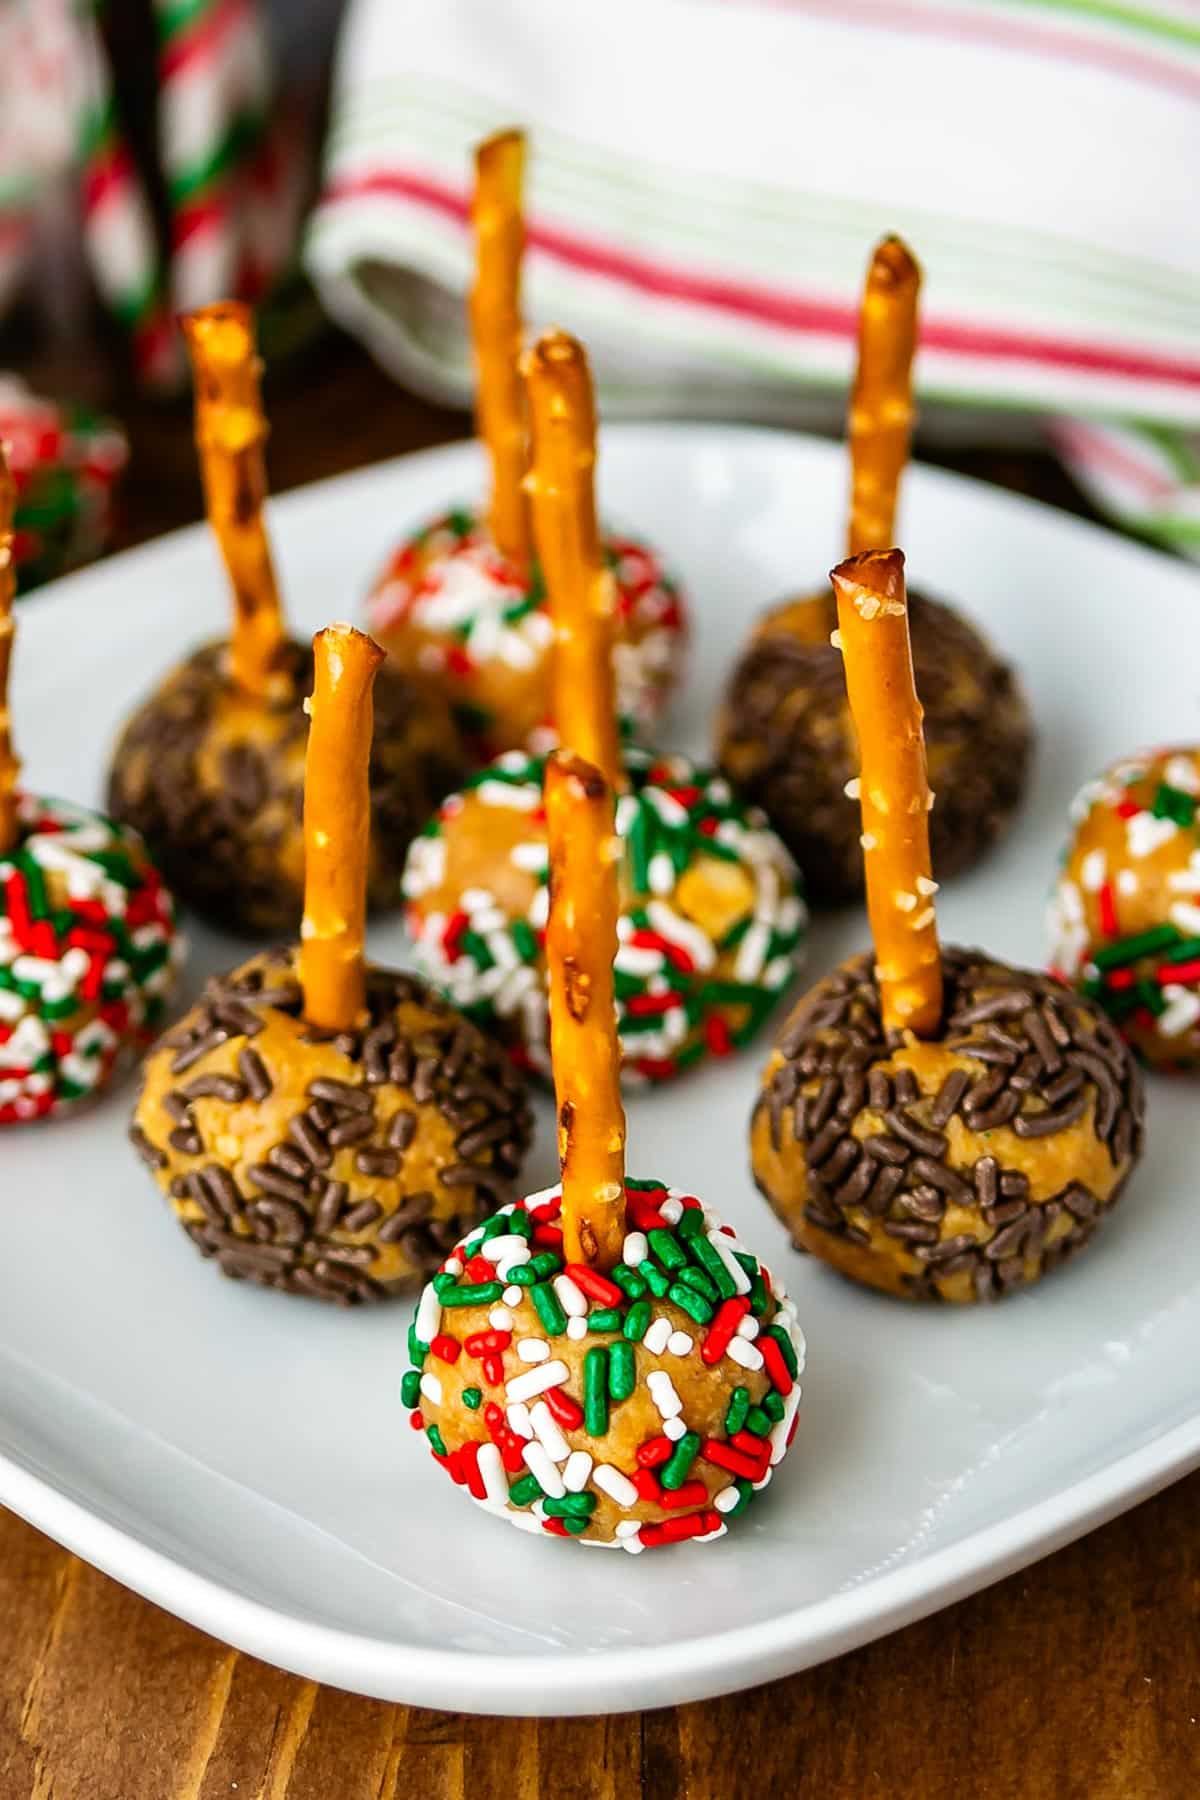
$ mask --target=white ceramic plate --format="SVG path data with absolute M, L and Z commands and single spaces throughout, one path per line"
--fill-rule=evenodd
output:
M 791 1672 L 916 1618 L 1062 1544 L 1200 1462 L 1194 1100 L 1184 1085 L 1152 1084 L 1149 1154 L 1125 1201 L 1084 1258 L 1033 1292 L 984 1311 L 917 1310 L 868 1294 L 793 1255 L 747 1176 L 745 1131 L 765 1044 L 630 1104 L 631 1167 L 702 1191 L 785 1273 L 812 1346 L 801 1432 L 769 1493 L 720 1545 L 615 1559 L 526 1538 L 461 1501 L 409 1429 L 398 1399 L 408 1305 L 349 1315 L 225 1281 L 197 1257 L 124 1142 L 128 1084 L 84 1117 L 0 1137 L 0 1499 L 112 1575 L 209 1631 L 287 1668 L 368 1694 L 440 1707 L 523 1714 L 591 1713 L 690 1700 Z M 905 532 L 911 578 L 962 603 L 1023 667 L 1042 737 L 1033 790 L 1010 843 L 939 902 L 944 936 L 1038 963 L 1044 901 L 1071 792 L 1106 759 L 1135 745 L 1200 732 L 1200 613 L 1194 572 L 1052 511 L 923 467 L 906 481 Z M 696 642 L 691 682 L 671 725 L 676 744 L 702 750 L 720 680 L 756 608 L 835 561 L 846 479 L 841 452 L 827 444 L 730 427 L 615 427 L 605 433 L 602 480 L 609 513 L 670 549 L 694 599 Z M 108 741 L 132 702 L 191 643 L 224 629 L 224 588 L 209 538 L 197 528 L 102 565 L 22 606 L 15 709 L 30 781 L 41 790 L 97 802 Z M 292 494 L 272 509 L 285 587 L 299 629 L 357 612 L 366 582 L 396 535 L 451 498 L 479 492 L 477 454 L 458 446 Z M 815 930 L 811 974 L 864 941 L 857 911 Z M 195 928 L 188 990 L 240 951 Z M 554 1175 L 545 1107 L 529 1185 Z M 379 958 L 404 954 L 395 924 L 374 937 Z

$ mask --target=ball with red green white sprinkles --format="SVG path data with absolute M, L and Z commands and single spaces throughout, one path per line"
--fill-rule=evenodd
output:
M 553 634 L 544 585 L 536 563 L 527 577 L 498 551 L 478 513 L 464 507 L 436 518 L 403 543 L 369 594 L 368 629 L 404 668 L 441 685 L 454 708 L 461 731 L 481 762 L 515 747 L 547 752 L 555 741 L 551 723 L 550 662 Z M 614 664 L 619 712 L 627 732 L 635 738 L 654 722 L 676 680 L 686 642 L 686 610 L 680 588 L 651 547 L 608 532 L 601 544 L 616 587 L 617 613 Z
M 627 789 L 617 797 L 616 823 L 623 848 L 622 899 L 615 981 L 625 1081 L 662 1082 L 711 1055 L 725 1056 L 749 1041 L 790 984 L 802 954 L 806 917 L 795 864 L 761 812 L 737 803 L 724 777 L 677 754 L 655 755 L 632 747 L 626 754 Z M 543 759 L 512 751 L 498 759 L 449 800 L 411 846 L 403 877 L 408 923 L 422 972 L 471 1018 L 504 1038 L 524 1067 L 550 1077 L 544 934 L 549 905 L 547 840 L 542 802 Z
M 1053 893 L 1050 910 L 1051 969 L 1101 1005 L 1145 1062 L 1164 1070 L 1200 1069 L 1200 748 L 1173 747 L 1124 758 L 1083 789 L 1072 809 L 1074 831 Z
M 606 1274 L 564 1261 L 558 1186 L 504 1208 L 458 1244 L 421 1295 L 409 1334 L 410 1365 L 401 1386 L 411 1422 L 452 1481 L 483 1509 L 528 1532 L 636 1552 L 687 1541 L 714 1542 L 752 1505 L 788 1449 L 796 1427 L 806 1346 L 786 1290 L 708 1206 L 659 1182 L 629 1180 L 623 1260 Z
M 100 1092 L 126 1054 L 145 1047 L 159 1028 L 182 952 L 172 900 L 137 835 L 99 815 L 56 801 L 21 793 L 18 799 L 18 836 L 15 848 L 0 854 L 0 1125 L 56 1115 Z

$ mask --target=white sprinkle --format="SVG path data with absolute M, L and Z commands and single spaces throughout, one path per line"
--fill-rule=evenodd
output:
M 524 1297 L 524 1292 L 521 1287 L 514 1285 L 505 1288 L 502 1297 L 503 1303 L 511 1308 L 519 1305 Z
M 756 1339 L 760 1332 L 760 1325 L 758 1320 L 751 1315 L 746 1315 L 740 1320 L 736 1330 L 736 1335 L 745 1341 L 752 1342 Z
M 525 1337 L 516 1341 L 515 1348 L 518 1358 L 523 1362 L 531 1364 L 542 1363 L 550 1359 L 551 1347 L 545 1339 L 533 1337 Z
M 571 1277 L 565 1274 L 560 1274 L 553 1278 L 552 1286 L 565 1312 L 571 1317 L 586 1317 L 588 1310 L 587 1298 Z
M 1156 1022 L 1156 1028 L 1163 1037 L 1169 1038 L 1181 1035 L 1190 1029 L 1200 1017 L 1200 996 L 1177 984 L 1169 984 L 1163 988 L 1163 997 L 1168 1003 Z
M 511 1429 L 519 1436 L 525 1439 L 531 1439 L 534 1435 L 529 1409 L 520 1401 L 509 1404 L 506 1408 L 506 1418 Z
M 1179 829 L 1174 820 L 1157 818 L 1150 813 L 1142 812 L 1133 815 L 1126 820 L 1126 839 L 1128 851 L 1132 857 L 1140 859 L 1152 854 L 1175 837 Z
M 736 1334 L 729 1343 L 726 1353 L 732 1360 L 748 1370 L 760 1370 L 763 1365 L 763 1356 L 756 1346 Z
M 677 1198 L 671 1196 L 660 1204 L 658 1209 L 661 1217 L 671 1226 L 676 1225 L 682 1216 L 684 1209 L 681 1201 Z
M 430 1283 L 423 1290 L 417 1307 L 414 1325 L 415 1335 L 420 1342 L 428 1345 L 439 1334 L 443 1310 L 436 1291 Z
M 1181 901 L 1172 904 L 1169 914 L 1170 920 L 1188 935 L 1200 934 L 1200 906 Z
M 641 1527 L 639 1520 L 619 1521 L 615 1528 L 615 1537 L 625 1541 L 635 1538 Z M 639 1545 L 639 1549 L 643 1547 Z
M 669 855 L 664 852 L 656 852 L 648 861 L 648 879 L 650 892 L 659 895 L 666 895 L 673 892 L 675 885 L 675 874 L 674 865 Z
M 687 1357 L 693 1349 L 693 1338 L 683 1331 L 677 1330 L 672 1332 L 668 1340 L 667 1349 L 674 1357 Z
M 587 1318 L 575 1316 L 567 1320 L 566 1334 L 572 1341 L 582 1341 L 588 1334 L 588 1327 Z
M 719 1512 L 723 1514 L 733 1511 L 740 1499 L 740 1493 L 736 1486 L 732 1484 L 720 1490 L 713 1498 L 712 1505 Z
M 479 1445 L 477 1466 L 490 1504 L 506 1507 L 509 1499 L 509 1487 L 499 1450 L 494 1443 L 486 1442 Z
M 640 1230 L 627 1233 L 623 1241 L 622 1257 L 627 1266 L 636 1269 L 640 1263 L 648 1258 L 649 1248 L 646 1236 Z
M 740 1295 L 750 1292 L 752 1283 L 749 1276 L 738 1261 L 732 1246 L 733 1241 L 719 1230 L 711 1230 L 706 1233 L 708 1241 L 721 1259 L 735 1285 L 735 1292 Z
M 431 1372 L 422 1373 L 419 1386 L 421 1394 L 434 1405 L 441 1405 L 443 1398 L 443 1390 L 441 1380 Z
M 562 1476 L 542 1444 L 536 1440 L 522 1445 L 522 1458 L 548 1498 L 561 1499 L 566 1491 Z
M 796 1382 L 784 1403 L 784 1415 L 773 1428 L 769 1437 L 771 1448 L 770 1462 L 773 1466 L 781 1460 L 786 1450 L 788 1437 L 801 1397 L 801 1387 Z
M 1129 896 L 1137 893 L 1139 886 L 1137 874 L 1129 868 L 1123 868 L 1118 871 L 1116 878 L 1116 886 L 1119 893 L 1125 896 Z
M 669 1341 L 672 1331 L 671 1322 L 665 1317 L 660 1316 L 655 1318 L 644 1334 L 642 1341 L 648 1351 L 655 1355 L 662 1355 Z
M 539 788 L 531 784 L 520 785 L 485 779 L 473 790 L 481 804 L 521 811 L 534 811 L 542 804 L 542 796 Z
M 742 983 L 750 983 L 757 980 L 765 962 L 771 936 L 770 928 L 764 923 L 755 920 L 750 926 L 739 944 L 735 960 L 734 973 L 735 980 Z
M 547 848 L 545 843 L 528 842 L 515 845 L 510 852 L 510 861 L 514 866 L 545 880 L 547 866 Z
M 861 796 L 861 782 L 859 777 L 855 777 L 845 782 L 843 791 L 846 797 L 853 801 L 858 801 Z
M 443 1265 L 444 1272 L 457 1275 L 462 1272 L 464 1265 L 463 1261 L 457 1254 L 453 1254 L 447 1257 Z
M 621 1507 L 632 1508 L 638 1501 L 638 1492 L 635 1486 L 623 1472 L 609 1464 L 597 1464 L 592 1474 L 593 1484 Z M 621 1525 L 617 1525 L 617 1532 L 621 1531 Z
M 654 1404 L 660 1415 L 665 1419 L 677 1416 L 682 1410 L 682 1403 L 669 1374 L 665 1370 L 657 1369 L 650 1372 L 647 1378 L 647 1386 Z
M 495 1264 L 499 1264 L 518 1247 L 527 1251 L 526 1240 L 519 1234 L 513 1233 L 495 1234 L 481 1244 L 478 1252 L 487 1260 Z
M 665 958 L 661 951 L 624 944 L 619 947 L 614 962 L 614 967 L 622 973 L 641 978 L 656 975 L 665 968 Z
M 536 1436 L 550 1458 L 556 1463 L 565 1462 L 572 1451 L 544 1400 L 538 1400 L 530 1409 L 531 1422 Z
M 536 891 L 528 907 L 527 916 L 528 923 L 536 930 L 545 928 L 548 922 L 549 908 L 549 887 L 543 883 Z
M 553 1387 L 563 1385 L 569 1378 L 568 1366 L 560 1359 L 554 1359 L 526 1372 L 514 1377 L 506 1383 L 506 1395 L 510 1403 L 527 1401 Z
M 663 1433 L 671 1442 L 678 1442 L 686 1433 L 687 1428 L 682 1417 L 674 1416 L 664 1420 Z
M 590 1454 L 584 1449 L 572 1451 L 562 1469 L 564 1485 L 568 1493 L 577 1493 L 583 1490 L 592 1472 L 593 1460 Z
M 513 1323 L 512 1313 L 503 1305 L 494 1306 L 489 1312 L 488 1317 L 489 1324 L 492 1329 L 498 1331 L 507 1331 L 511 1330 Z
M 700 970 L 711 969 L 716 961 L 716 952 L 711 940 L 698 926 L 683 918 L 670 907 L 658 900 L 649 900 L 646 909 L 650 927 L 660 935 L 681 946 L 687 951 Z

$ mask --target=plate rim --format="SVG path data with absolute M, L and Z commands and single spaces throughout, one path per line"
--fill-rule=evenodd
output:
M 1086 1534 L 1200 1465 L 1200 1405 L 1194 1413 L 1059 1490 L 914 1560 L 763 1621 L 706 1633 L 672 1649 L 638 1645 L 567 1654 L 499 1654 L 403 1643 L 349 1630 L 271 1605 L 172 1556 L 63 1490 L 0 1447 L 0 1503 L 115 1580 L 206 1632 L 286 1670 L 376 1698 L 444 1708 L 447 1695 L 462 1690 L 473 1712 L 498 1715 L 563 1716 L 650 1708 L 705 1699 L 778 1678 L 881 1637 L 991 1584 Z M 999 510 L 1035 513 L 1059 531 L 1103 539 L 1110 550 L 1155 560 L 1159 579 L 1186 578 L 1189 566 L 1160 546 L 1134 540 L 1042 501 L 940 466 L 913 461 L 915 479 L 969 495 Z M 604 443 L 656 440 L 686 448 L 699 437 L 721 440 L 725 453 L 796 445 L 835 461 L 845 460 L 839 439 L 773 426 L 721 421 L 644 420 L 605 424 Z M 479 456 L 475 439 L 463 438 L 300 484 L 270 499 L 270 516 L 280 525 L 317 495 L 364 487 L 414 469 L 465 468 Z M 209 528 L 202 522 L 176 528 L 46 585 L 21 603 L 30 616 L 70 603 L 77 586 L 205 539 Z

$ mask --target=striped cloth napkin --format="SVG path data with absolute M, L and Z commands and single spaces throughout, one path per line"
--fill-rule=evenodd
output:
M 500 125 L 523 123 L 531 134 L 527 308 L 532 323 L 565 322 L 589 343 L 608 410 L 801 419 L 805 395 L 843 394 L 851 370 L 857 298 L 871 243 L 889 229 L 908 238 L 926 269 L 917 386 L 928 416 L 945 402 L 988 409 L 998 432 L 1015 414 L 1045 422 L 1059 451 L 1102 506 L 1128 523 L 1200 555 L 1200 17 L 1196 0 L 612 0 L 599 7 L 565 7 L 561 0 L 351 0 L 341 44 L 322 193 L 308 229 L 306 263 L 328 306 L 403 380 L 438 397 L 466 398 L 472 384 L 462 308 L 472 261 L 466 214 L 472 143 Z

